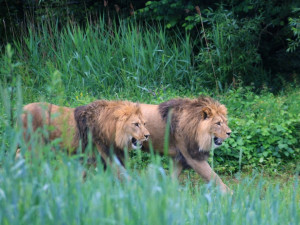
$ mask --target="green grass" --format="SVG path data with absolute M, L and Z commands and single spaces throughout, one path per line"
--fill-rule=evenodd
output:
M 193 45 L 188 37 L 183 37 L 176 33 L 170 38 L 163 28 L 128 24 L 123 21 L 118 27 L 114 26 L 109 28 L 101 19 L 96 25 L 89 25 L 84 28 L 74 25 L 69 25 L 59 30 L 55 24 L 51 25 L 45 24 L 30 28 L 28 33 L 20 42 L 14 43 L 15 59 L 23 63 L 14 69 L 16 74 L 22 74 L 22 81 L 27 87 L 25 97 L 29 99 L 42 89 L 47 89 L 46 96 L 51 97 L 56 94 L 48 87 L 51 83 L 53 74 L 58 70 L 66 92 L 70 93 L 79 92 L 87 92 L 94 96 L 112 96 L 119 97 L 119 93 L 128 93 L 132 96 L 146 96 L 150 94 L 155 94 L 157 88 L 176 87 L 183 87 L 187 85 L 194 89 L 199 89 L 193 81 L 200 78 L 194 69 L 190 57 Z
M 266 179 L 258 173 L 251 176 L 240 178 L 238 183 L 235 178 L 230 185 L 234 192 L 234 195 L 222 195 L 214 185 L 201 183 L 196 177 L 191 179 L 183 176 L 180 183 L 173 179 L 166 173 L 161 164 L 153 162 L 145 169 L 137 170 L 133 168 L 127 170 L 131 180 L 118 180 L 109 169 L 105 173 L 100 165 L 96 170 L 90 169 L 86 181 L 82 181 L 82 172 L 87 168 L 79 163 L 77 156 L 73 157 L 68 156 L 61 151 L 53 152 L 54 143 L 41 147 L 37 142 L 33 151 L 27 152 L 22 149 L 23 153 L 27 157 L 15 160 L 14 155 L 16 145 L 19 141 L 20 133 L 10 128 L 6 137 L 9 142 L 9 147 L 3 145 L 1 150 L 0 185 L 0 223 L 4 225 L 23 224 L 200 224 L 298 224 L 300 220 L 300 189 L 297 177 L 290 177 L 286 180 Z
M 74 25 L 69 25 L 59 30 L 55 24 L 45 24 L 30 28 L 28 34 L 5 49 L 0 57 L 0 214 L 0 224 L 181 224 L 300 224 L 299 168 L 300 138 L 299 127 L 300 121 L 299 88 L 291 85 L 290 89 L 275 96 L 265 91 L 255 95 L 250 88 L 241 87 L 233 90 L 229 89 L 220 94 L 206 88 L 208 84 L 203 77 L 203 71 L 198 71 L 192 60 L 193 43 L 188 38 L 177 35 L 169 36 L 163 28 L 128 24 L 122 22 L 119 28 L 113 27 L 109 28 L 101 19 L 97 25 L 89 25 L 84 29 Z M 82 172 L 88 168 L 79 162 L 79 156 L 69 156 L 57 145 L 58 139 L 44 146 L 38 143 L 38 134 L 34 135 L 31 144 L 34 150 L 29 152 L 22 139 L 21 130 L 14 125 L 23 105 L 35 101 L 47 101 L 61 105 L 76 107 L 100 98 L 111 99 L 122 99 L 157 104 L 174 97 L 195 97 L 201 94 L 210 95 L 219 100 L 227 106 L 229 114 L 229 124 L 233 132 L 232 137 L 225 142 L 223 147 L 215 150 L 210 160 L 222 178 L 234 191 L 233 195 L 221 195 L 215 185 L 203 183 L 197 174 L 191 171 L 185 171 L 178 181 L 172 180 L 169 174 L 169 159 L 165 157 L 161 158 L 137 151 L 132 153 L 128 165 L 128 173 L 132 179 L 119 181 L 109 169 L 104 172 L 100 164 L 96 170 L 90 169 L 86 181 L 82 181 Z M 22 151 L 27 157 L 15 161 L 15 152 L 18 145 L 22 145 Z

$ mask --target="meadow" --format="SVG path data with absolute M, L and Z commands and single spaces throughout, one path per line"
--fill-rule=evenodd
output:
M 274 95 L 262 84 L 259 94 L 250 86 L 246 87 L 240 84 L 235 87 L 220 86 L 217 91 L 206 87 L 215 85 L 207 81 L 205 71 L 201 70 L 191 58 L 194 43 L 189 37 L 175 33 L 168 36 L 164 27 L 121 23 L 117 26 L 107 27 L 101 19 L 97 24 L 90 24 L 84 28 L 71 24 L 61 29 L 54 23 L 45 23 L 30 27 L 23 37 L 2 49 L 0 64 L 1 71 L 0 132 L 0 224 L 186 224 L 300 224 L 299 152 L 300 122 L 300 89 L 296 85 L 287 84 L 283 91 Z M 82 172 L 88 169 L 87 165 L 80 160 L 81 154 L 70 156 L 58 146 L 59 139 L 43 145 L 37 140 L 40 133 L 34 134 L 30 143 L 36 151 L 27 151 L 28 146 L 22 138 L 22 130 L 16 124 L 24 104 L 36 101 L 46 101 L 56 104 L 74 107 L 89 103 L 96 99 L 120 99 L 157 104 L 175 97 L 196 97 L 202 94 L 212 96 L 226 105 L 229 112 L 229 125 L 233 131 L 231 138 L 226 141 L 222 147 L 214 151 L 209 161 L 221 177 L 234 191 L 233 195 L 222 195 L 213 183 L 206 184 L 192 171 L 185 171 L 178 181 L 171 179 L 168 158 L 142 152 L 138 150 L 131 153 L 127 165 L 127 172 L 131 179 L 118 180 L 108 168 L 105 172 L 98 157 L 98 168 L 88 170 L 87 180 L 82 181 Z M 22 158 L 15 160 L 15 150 L 22 145 Z

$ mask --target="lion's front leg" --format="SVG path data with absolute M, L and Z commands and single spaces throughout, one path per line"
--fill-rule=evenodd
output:
M 192 167 L 206 182 L 214 181 L 217 185 L 219 185 L 222 192 L 227 193 L 232 193 L 231 189 L 225 184 L 223 182 L 219 176 L 214 172 L 206 160 L 201 160 L 193 159 L 189 154 L 187 151 L 187 150 L 183 144 L 181 147 L 182 148 L 179 148 L 188 165 Z
M 222 192 L 227 193 L 229 192 L 230 193 L 232 192 L 229 187 L 225 184 L 223 182 L 219 176 L 214 172 L 210 166 L 207 161 L 199 161 L 192 159 L 188 159 L 187 162 L 206 182 L 214 181 L 217 185 L 219 185 Z
M 120 180 L 121 179 L 125 176 L 126 178 L 128 177 L 127 174 L 126 170 L 121 163 L 118 165 L 115 164 L 117 163 L 113 163 L 113 162 L 105 150 L 102 146 L 96 143 L 96 147 L 100 155 L 103 159 L 106 165 L 110 166 L 113 170 L 117 172 L 117 176 Z
M 177 179 L 181 173 L 183 169 L 183 167 L 182 163 L 175 158 L 173 158 L 173 168 L 172 175 L 171 175 L 173 179 Z

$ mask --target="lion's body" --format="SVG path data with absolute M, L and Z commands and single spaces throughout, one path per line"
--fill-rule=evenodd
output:
M 225 106 L 210 98 L 206 97 L 200 97 L 197 99 L 174 99 L 157 105 L 141 104 L 141 110 L 147 122 L 146 126 L 151 135 L 149 143 L 152 143 L 154 150 L 160 153 L 164 153 L 164 142 L 165 132 L 169 114 L 171 115 L 170 124 L 170 131 L 168 151 L 168 155 L 172 157 L 176 166 L 175 171 L 176 175 L 179 175 L 182 169 L 186 164 L 191 167 L 203 177 L 208 182 L 213 176 L 220 183 L 222 188 L 226 190 L 226 186 L 212 170 L 206 161 L 209 155 L 210 149 L 216 144 L 221 145 L 222 141 L 229 137 L 231 131 L 227 125 L 227 110 Z M 149 150 L 149 146 L 147 144 L 142 147 L 146 150 Z
M 164 140 L 166 127 L 166 123 L 163 119 L 159 111 L 159 105 L 143 104 L 141 104 L 141 109 L 144 116 L 147 121 L 147 122 L 146 126 L 149 131 L 151 135 L 151 136 L 150 140 L 153 147 L 158 153 L 163 154 L 164 152 Z M 172 137 L 170 137 L 171 140 L 170 140 L 168 148 L 168 155 L 172 157 L 175 157 L 177 153 L 176 148 L 175 142 L 173 141 L 172 141 Z M 151 143 L 146 143 L 142 146 L 145 150 L 149 150 L 149 144 Z
M 97 149 L 106 162 L 109 157 L 111 146 L 118 155 L 124 148 L 131 149 L 135 147 L 134 144 L 141 143 L 148 139 L 149 133 L 144 125 L 145 121 L 142 115 L 138 104 L 126 101 L 114 101 L 98 100 L 87 105 L 74 108 L 63 107 L 47 103 L 32 103 L 24 106 L 24 111 L 22 119 L 25 141 L 31 136 L 28 133 L 28 121 L 32 122 L 33 131 L 45 126 L 50 126 L 48 139 L 53 140 L 57 138 L 62 138 L 61 146 L 72 151 L 77 149 L 81 140 L 83 152 L 88 142 L 88 134 L 91 133 L 93 144 Z M 27 116 L 31 114 L 31 119 Z M 133 138 L 135 140 L 133 144 Z
M 44 126 L 48 126 L 47 130 L 49 130 L 49 136 L 43 139 L 53 140 L 57 138 L 62 138 L 61 146 L 68 149 L 72 151 L 78 146 L 79 141 L 76 137 L 77 133 L 77 129 L 76 122 L 74 118 L 74 108 L 65 107 L 59 106 L 53 104 L 36 102 L 38 103 L 31 103 L 27 105 L 23 108 L 22 120 L 24 132 L 24 138 L 28 140 L 30 136 L 28 128 L 29 126 L 28 122 L 32 121 L 32 130 L 35 131 L 39 128 L 43 128 Z M 29 116 L 29 112 L 30 114 L 30 119 Z

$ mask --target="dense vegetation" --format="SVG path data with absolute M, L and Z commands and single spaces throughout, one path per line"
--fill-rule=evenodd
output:
M 299 49 L 300 19 L 299 2 L 290 0 L 286 1 L 256 1 L 248 0 L 238 1 L 234 0 L 196 1 L 173 0 L 153 1 L 126 1 L 122 0 L 110 1 L 80 0 L 65 0 L 61 1 L 49 0 L 33 1 L 29 0 L 15 1 L 0 0 L 0 12 L 4 18 L 0 25 L 1 38 L 0 43 L 5 43 L 13 39 L 17 39 L 25 33 L 29 24 L 37 24 L 46 23 L 46 30 L 55 25 L 59 29 L 69 23 L 77 23 L 84 27 L 89 23 L 97 23 L 99 17 L 103 19 L 107 26 L 111 27 L 113 22 L 121 18 L 127 21 L 132 21 L 142 24 L 162 24 L 167 31 L 168 37 L 177 39 L 180 35 L 185 37 L 188 33 L 189 41 L 194 43 L 190 56 L 191 63 L 202 77 L 207 81 L 206 86 L 219 89 L 226 89 L 231 86 L 246 85 L 253 85 L 259 90 L 264 84 L 273 92 L 278 91 L 288 82 L 294 82 L 299 84 L 300 58 Z
M 217 91 L 211 91 L 207 86 L 207 81 L 197 68 L 193 66 L 190 57 L 193 45 L 189 38 L 180 36 L 170 38 L 163 28 L 150 26 L 143 27 L 121 23 L 112 30 L 107 29 L 104 23 L 101 19 L 95 27 L 91 25 L 83 29 L 75 25 L 68 25 L 60 30 L 54 26 L 49 30 L 46 25 L 42 25 L 23 37 L 22 42 L 15 42 L 14 49 L 7 45 L 6 53 L 2 55 L 1 66 L 3 77 L 2 83 L 7 89 L 2 90 L 4 96 L 16 98 L 16 88 L 19 78 L 22 85 L 22 94 L 24 103 L 44 100 L 63 105 L 76 106 L 88 103 L 98 98 L 113 99 L 117 98 L 150 103 L 158 103 L 176 97 L 192 97 L 202 94 L 213 95 L 228 107 L 231 127 L 233 131 L 232 137 L 220 150 L 216 150 L 215 155 L 216 165 L 222 165 L 224 171 L 236 171 L 245 165 L 252 167 L 260 165 L 269 165 L 272 169 L 284 166 L 283 162 L 298 161 L 300 152 L 299 137 L 300 107 L 296 104 L 300 101 L 299 90 L 295 89 L 276 96 L 267 92 L 267 88 L 258 95 L 253 92 L 253 87 L 238 87 L 223 91 L 222 95 Z M 8 116 L 14 116 L 5 107 Z
M 137 17 L 129 16 L 133 7 L 115 3 L 124 10 L 118 14 L 115 7 L 109 9 L 93 1 L 86 1 L 84 14 L 78 4 L 67 4 L 67 10 L 58 8 L 69 1 L 40 1 L 39 5 L 33 1 L 15 1 L 21 5 L 9 13 L 25 20 L 26 24 L 16 23 L 6 37 L 1 34 L 0 79 L 0 224 L 171 224 L 300 224 L 300 191 L 298 180 L 300 153 L 300 130 L 299 47 L 299 19 L 292 0 L 282 8 L 279 1 L 262 2 L 258 1 L 224 1 L 222 5 L 202 2 L 200 16 L 193 2 L 167 0 L 152 2 L 138 6 L 132 1 Z M 68 156 L 58 145 L 58 140 L 45 144 L 39 143 L 39 133 L 34 135 L 31 143 L 37 151 L 27 151 L 27 145 L 22 138 L 22 130 L 16 124 L 23 105 L 35 101 L 46 101 L 57 104 L 74 107 L 89 103 L 96 99 L 122 99 L 157 104 L 175 97 L 196 97 L 201 94 L 210 95 L 226 105 L 229 112 L 229 125 L 233 132 L 231 138 L 226 141 L 222 147 L 214 150 L 209 162 L 234 191 L 234 195 L 222 196 L 212 184 L 203 184 L 195 173 L 186 170 L 179 181 L 171 180 L 169 159 L 137 151 L 131 153 L 127 166 L 131 179 L 120 181 L 109 170 L 104 173 L 99 157 L 97 170 L 90 167 L 87 178 L 83 183 L 81 173 L 89 168 L 79 159 L 82 155 Z M 21 145 L 24 158 L 15 159 L 15 151 Z M 283 40 L 280 45 L 275 45 L 277 39 Z M 187 14 L 181 13 L 183 9 L 188 9 Z M 279 64 L 287 67 L 278 70 Z M 10 9 L 14 4 L 7 4 Z

